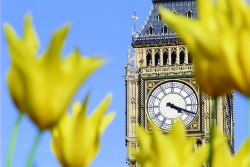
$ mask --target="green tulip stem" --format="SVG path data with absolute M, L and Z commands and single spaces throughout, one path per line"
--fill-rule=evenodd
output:
M 11 166 L 13 155 L 14 150 L 17 137 L 18 132 L 19 130 L 19 126 L 24 114 L 23 112 L 19 112 L 19 114 L 17 120 L 16 120 L 14 128 L 12 132 L 11 140 L 8 151 L 7 158 L 7 162 L 6 166 L 8 167 L 12 167 Z
M 39 132 L 36 137 L 31 150 L 26 164 L 26 167 L 31 167 L 32 165 L 33 159 L 39 143 L 42 135 L 42 132 L 44 131 L 40 130 L 39 131 Z

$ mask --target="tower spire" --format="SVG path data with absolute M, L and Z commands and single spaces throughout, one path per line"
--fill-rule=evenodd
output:
M 134 16 L 133 14 L 132 18 L 134 21 L 134 26 L 132 34 L 135 35 L 136 33 L 136 22 L 138 19 L 138 17 L 136 13 L 136 10 L 134 10 Z

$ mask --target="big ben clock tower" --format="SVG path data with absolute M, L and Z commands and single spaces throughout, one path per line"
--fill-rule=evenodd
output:
M 195 138 L 194 147 L 209 142 L 210 138 L 210 122 L 213 121 L 220 127 L 224 135 L 228 137 L 228 142 L 232 155 L 234 152 L 234 131 L 233 108 L 233 92 L 217 98 L 217 105 L 214 106 L 215 99 L 207 95 L 200 90 L 194 78 L 194 70 L 193 61 L 188 49 L 179 36 L 165 23 L 161 21 L 161 16 L 157 9 L 157 5 L 163 5 L 177 14 L 185 15 L 188 19 L 197 18 L 196 7 L 196 0 L 152 0 L 153 6 L 147 20 L 138 33 L 134 30 L 132 37 L 132 43 L 133 51 L 127 50 L 128 61 L 126 65 L 126 74 L 124 76 L 126 84 L 126 146 L 139 148 L 136 136 L 136 125 L 138 124 L 143 127 L 149 134 L 151 130 L 151 126 L 157 126 L 163 133 L 167 133 L 171 128 L 174 121 L 178 118 L 182 120 L 187 132 L 187 136 Z M 127 162 L 130 167 L 139 167 L 132 155 L 127 152 Z M 134 16 L 133 19 L 136 20 L 138 16 Z

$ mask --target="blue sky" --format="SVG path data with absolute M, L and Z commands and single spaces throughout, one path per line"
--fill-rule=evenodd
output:
M 131 45 L 133 21 L 132 16 L 136 8 L 139 19 L 137 22 L 137 30 L 139 30 L 146 20 L 152 5 L 151 0 L 70 0 L 35 0 L 37 1 L 27 0 L 18 1 L 10 0 L 2 0 L 2 24 L 7 22 L 13 26 L 19 36 L 22 36 L 24 15 L 31 13 L 34 25 L 39 36 L 40 42 L 40 48 L 39 53 L 43 53 L 48 46 L 49 40 L 52 33 L 67 23 L 71 23 L 71 28 L 66 40 L 63 51 L 63 56 L 68 55 L 74 48 L 78 47 L 83 55 L 90 56 L 100 54 L 108 60 L 107 64 L 96 72 L 79 90 L 72 101 L 82 101 L 87 91 L 91 91 L 89 110 L 89 114 L 109 92 L 113 93 L 113 99 L 108 111 L 116 111 L 117 115 L 104 134 L 101 139 L 101 148 L 98 155 L 90 166 L 93 167 L 126 167 L 125 126 L 125 82 L 121 75 L 125 73 L 124 67 L 127 61 L 127 48 Z M 5 165 L 7 150 L 13 126 L 16 119 L 18 111 L 13 104 L 7 88 L 6 79 L 6 74 L 10 65 L 10 59 L 8 55 L 6 43 L 2 27 L 1 30 L 1 130 L 1 142 L 2 158 L 1 163 Z M 38 130 L 26 116 L 21 125 L 14 156 L 13 166 L 23 166 L 25 162 L 32 143 Z M 235 107 L 235 145 L 237 150 L 247 135 L 247 108 L 246 99 L 240 94 L 236 92 Z M 55 167 L 60 166 L 56 159 L 51 152 L 50 145 L 50 134 L 46 131 L 43 136 L 34 160 L 34 167 Z M 71 110 L 71 103 L 68 110 Z

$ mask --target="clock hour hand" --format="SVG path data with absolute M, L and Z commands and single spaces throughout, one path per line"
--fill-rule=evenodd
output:
M 173 104 L 172 104 L 169 102 L 165 105 L 168 106 L 177 110 L 179 114 L 180 112 L 181 114 L 181 108 L 178 107 Z
M 191 111 L 189 111 L 187 110 L 174 105 L 175 104 L 172 104 L 169 102 L 165 105 L 168 106 L 177 110 L 179 114 L 180 113 L 183 111 L 191 114 L 197 114 Z

